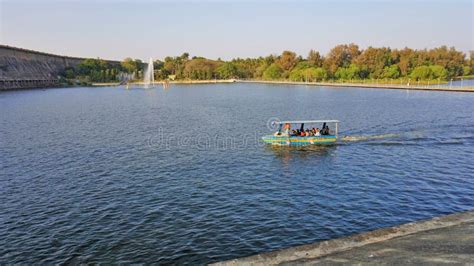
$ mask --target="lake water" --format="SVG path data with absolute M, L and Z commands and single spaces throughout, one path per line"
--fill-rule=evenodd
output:
M 145 263 L 204 264 L 352 234 L 474 208 L 474 94 L 464 93 L 250 84 L 173 85 L 166 92 L 160 87 L 146 90 L 142 88 L 72 88 L 0 92 L 0 168 L 0 263 Z M 295 149 L 265 146 L 259 141 L 262 135 L 271 133 L 266 122 L 273 118 L 285 119 L 337 119 L 341 121 L 340 135 L 349 137 L 335 146 Z

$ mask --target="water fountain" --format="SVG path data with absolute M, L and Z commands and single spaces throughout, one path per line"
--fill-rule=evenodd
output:
M 154 71 L 153 60 L 151 57 L 149 60 L 148 66 L 144 74 L 144 82 L 145 88 L 149 88 L 151 84 L 152 87 L 153 86 L 154 80 Z

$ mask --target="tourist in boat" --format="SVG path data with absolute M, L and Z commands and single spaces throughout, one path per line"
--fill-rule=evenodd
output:
M 323 135 L 329 135 L 329 128 L 326 124 L 326 126 L 323 130 Z
M 283 135 L 288 136 L 289 136 L 291 128 L 290 124 L 285 124 Z
M 316 130 L 315 136 L 321 136 L 320 130 L 317 128 L 316 128 L 315 132 Z

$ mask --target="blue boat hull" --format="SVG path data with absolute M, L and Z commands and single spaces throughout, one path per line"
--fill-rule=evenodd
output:
M 281 136 L 268 135 L 261 138 L 265 143 L 275 145 L 322 145 L 333 144 L 337 141 L 337 137 L 332 135 L 326 136 L 311 136 L 307 137 L 285 136 Z

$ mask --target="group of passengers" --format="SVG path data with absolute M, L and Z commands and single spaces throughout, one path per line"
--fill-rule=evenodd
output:
M 308 129 L 304 130 L 296 129 L 291 130 L 291 134 L 290 131 L 290 125 L 285 123 L 285 127 L 283 132 L 279 131 L 275 133 L 275 136 L 289 136 L 306 137 L 313 136 L 330 135 L 330 131 L 328 126 L 327 126 L 325 122 L 322 129 L 316 128 Z
M 314 136 L 329 135 L 329 128 L 330 127 L 326 126 L 321 129 L 312 127 L 314 128 L 310 129 L 303 130 L 295 129 L 297 130 L 292 130 L 292 134 L 291 132 L 290 136 L 298 136 L 305 137 Z

